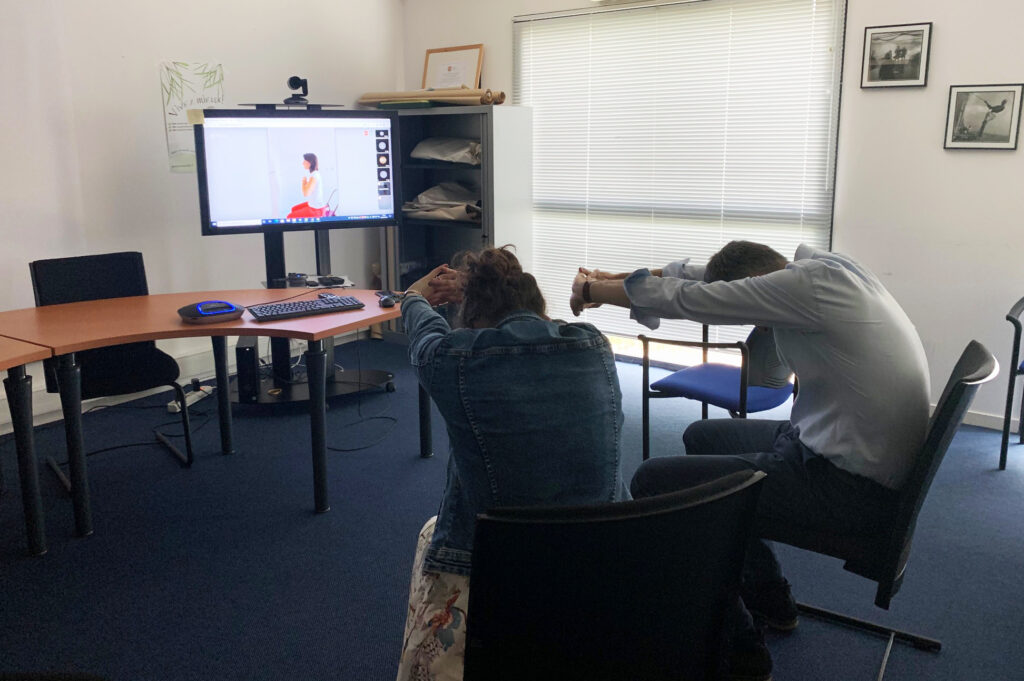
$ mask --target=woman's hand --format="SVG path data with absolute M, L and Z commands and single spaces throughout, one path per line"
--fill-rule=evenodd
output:
M 430 282 L 444 273 L 447 270 L 452 272 L 446 263 L 435 268 L 423 277 L 411 285 L 406 292 L 416 293 L 422 296 L 432 305 L 440 304 L 432 302 L 432 298 L 436 298 L 431 291 Z
M 311 175 L 302 179 L 302 193 L 304 197 L 308 197 L 312 192 L 314 188 L 316 182 L 316 178 Z
M 459 271 L 452 269 L 446 265 L 442 265 L 438 274 L 428 282 L 429 292 L 425 295 L 430 305 L 438 305 L 450 302 L 458 303 L 462 302 L 464 286 Z

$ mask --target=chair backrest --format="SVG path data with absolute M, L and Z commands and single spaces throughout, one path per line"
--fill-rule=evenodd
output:
M 29 265 L 36 305 L 39 306 L 149 294 L 142 254 L 138 252 L 119 252 L 104 254 L 32 261 Z
M 717 678 L 724 615 L 730 600 L 736 597 L 741 569 L 763 473 L 745 470 L 687 490 L 635 501 L 576 507 L 495 509 L 478 517 L 474 544 L 467 620 L 466 681 L 632 679 L 690 681 Z
M 755 326 L 746 339 L 746 343 L 748 347 L 748 386 L 755 387 L 781 388 L 787 386 L 792 371 L 779 357 L 775 340 L 773 328 L 768 327 Z
M 104 254 L 32 261 L 29 265 L 36 307 L 60 304 L 131 296 L 148 295 L 148 286 L 141 252 L 117 252 Z M 109 348 L 104 348 L 76 353 L 79 364 L 116 367 L 118 355 L 153 350 L 156 346 L 154 341 L 143 341 Z M 44 377 L 47 392 L 54 393 L 59 391 L 55 357 L 44 361 Z M 119 394 L 103 387 L 95 392 L 87 381 L 82 382 L 82 397 L 93 397 L 108 394 Z
M 924 444 L 912 470 L 901 488 L 898 508 L 886 554 L 882 562 L 884 579 L 880 581 L 876 601 L 877 606 L 887 608 L 889 600 L 899 587 L 908 556 L 917 519 L 930 486 L 952 440 L 980 385 L 993 379 L 998 373 L 998 363 L 992 354 L 979 342 L 972 340 L 965 349 L 954 368 L 932 415 Z

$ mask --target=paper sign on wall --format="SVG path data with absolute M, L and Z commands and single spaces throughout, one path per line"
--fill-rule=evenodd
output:
M 160 62 L 160 79 L 163 102 L 165 130 L 171 172 L 195 172 L 195 153 L 193 128 L 188 116 L 188 110 L 210 108 L 223 102 L 223 68 L 222 64 L 173 61 Z

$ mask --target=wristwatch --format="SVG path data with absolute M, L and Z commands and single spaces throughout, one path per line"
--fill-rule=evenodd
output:
M 581 296 L 584 302 L 588 304 L 593 302 L 590 295 L 590 290 L 591 280 L 587 279 L 584 283 L 582 287 Z

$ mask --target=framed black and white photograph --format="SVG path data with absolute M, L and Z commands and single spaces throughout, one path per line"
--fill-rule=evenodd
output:
M 861 88 L 908 87 L 922 87 L 926 85 L 931 41 L 932 22 L 926 23 L 869 27 L 865 28 Z
M 995 149 L 1014 150 L 1017 146 L 1021 108 L 1021 99 L 1024 84 L 1005 84 L 1001 85 L 953 85 L 950 89 L 944 147 L 948 149 Z

